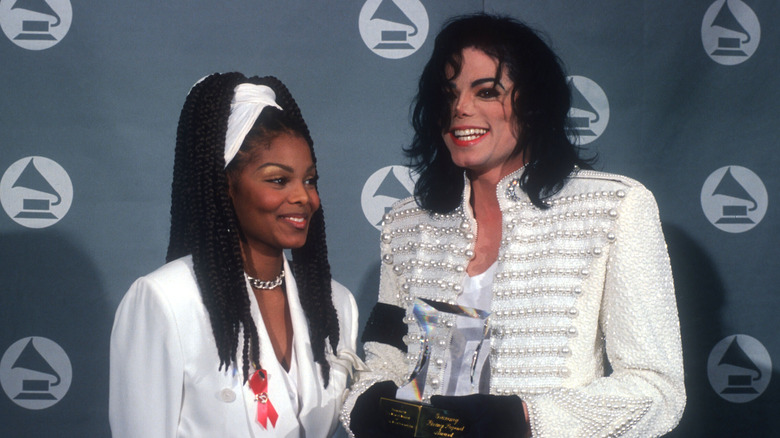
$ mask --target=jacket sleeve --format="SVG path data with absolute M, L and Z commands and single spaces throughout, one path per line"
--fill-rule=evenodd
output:
M 356 353 L 356 347 L 358 328 L 358 309 L 354 297 L 348 289 L 333 279 L 332 286 L 334 307 L 336 308 L 339 320 L 340 336 L 340 340 L 337 349 L 336 355 L 332 355 L 328 348 L 329 357 L 338 365 L 342 366 L 347 374 L 351 374 L 354 369 L 361 369 L 362 363 Z
M 179 331 L 172 313 L 158 285 L 146 278 L 140 278 L 132 285 L 120 304 L 116 314 L 110 342 L 110 376 L 109 417 L 113 438 L 172 438 L 176 436 L 182 399 L 183 377 L 183 357 L 179 337 Z
M 356 347 L 358 328 L 358 309 L 354 297 L 348 289 L 333 279 L 333 299 L 334 305 L 337 311 L 339 322 L 339 336 L 340 340 L 335 354 L 328 348 L 326 348 L 326 355 L 332 367 L 339 370 L 346 376 L 350 376 L 354 378 L 354 371 L 365 370 L 365 365 L 357 354 Z M 345 381 L 344 391 L 340 400 L 343 402 L 347 389 Z
M 400 386 L 405 382 L 408 365 L 405 360 L 406 354 L 406 347 L 403 338 L 408 330 L 404 321 L 405 310 L 398 298 L 398 275 L 393 272 L 393 264 L 386 256 L 390 251 L 389 244 L 381 243 L 382 261 L 380 269 L 380 281 L 378 302 L 370 314 L 362 338 L 364 348 L 366 369 L 356 373 L 355 381 L 345 401 L 341 419 L 345 429 L 350 437 L 354 436 L 349 428 L 350 416 L 357 398 L 371 386 L 376 383 L 389 380 Z
M 555 389 L 542 395 L 526 397 L 533 437 L 584 437 L 589 436 L 654 437 L 667 433 L 679 422 L 685 403 L 682 356 L 678 317 L 670 264 L 655 201 L 651 193 L 639 184 L 629 190 L 618 211 L 615 233 L 616 241 L 610 251 L 607 264 L 599 324 L 612 373 L 583 387 Z

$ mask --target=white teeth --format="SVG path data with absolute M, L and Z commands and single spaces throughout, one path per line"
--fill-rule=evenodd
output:
M 291 221 L 303 223 L 304 221 L 304 219 L 303 218 L 293 217 L 287 217 L 286 219 L 290 220 Z
M 486 129 L 478 128 L 471 128 L 467 129 L 457 129 L 453 131 L 454 136 L 463 141 L 470 141 L 478 138 L 488 132 Z

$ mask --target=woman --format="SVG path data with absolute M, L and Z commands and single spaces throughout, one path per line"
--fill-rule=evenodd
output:
M 436 38 L 433 54 L 422 75 L 413 113 L 414 139 L 407 153 L 419 175 L 413 198 L 398 202 L 385 218 L 381 241 L 382 257 L 379 298 L 364 332 L 367 372 L 361 372 L 345 404 L 342 420 L 356 437 L 385 437 L 379 397 L 404 397 L 409 394 L 407 383 L 427 363 L 420 400 L 451 411 L 466 421 L 465 437 L 573 437 L 606 436 L 649 437 L 666 433 L 678 423 L 685 403 L 679 326 L 669 261 L 653 195 L 639 183 L 627 177 L 590 170 L 565 130 L 571 101 L 567 80 L 558 58 L 533 30 L 512 19 L 479 14 L 451 21 Z M 489 311 L 487 348 L 478 348 L 482 336 L 445 313 L 438 313 L 437 334 L 429 340 L 415 310 L 422 300 Z
M 192 88 L 182 110 L 178 128 L 172 190 L 171 231 L 166 265 L 134 282 L 118 308 L 111 337 L 110 418 L 113 437 L 327 437 L 334 432 L 349 373 L 359 361 L 355 355 L 357 309 L 350 292 L 330 278 L 323 214 L 316 186 L 317 174 L 311 136 L 296 103 L 285 86 L 274 77 L 246 78 L 238 73 L 208 75 Z M 292 249 L 292 264 L 285 259 L 283 250 Z

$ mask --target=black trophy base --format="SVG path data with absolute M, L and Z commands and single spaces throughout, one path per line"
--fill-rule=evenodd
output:
M 466 427 L 463 420 L 459 418 L 450 411 L 436 408 L 432 406 L 403 400 L 384 398 L 379 399 L 385 422 L 384 426 L 386 431 L 391 433 L 400 438 L 457 438 L 465 436 Z

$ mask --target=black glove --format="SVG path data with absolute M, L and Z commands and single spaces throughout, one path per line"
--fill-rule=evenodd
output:
M 465 436 L 469 438 L 524 438 L 528 436 L 529 424 L 526 422 L 522 400 L 515 395 L 506 396 L 479 394 L 464 396 L 431 396 L 431 402 L 434 407 L 451 411 L 463 419 L 466 424 Z
M 393 438 L 393 434 L 389 433 L 384 430 L 384 420 L 380 406 L 380 397 L 395 398 L 396 392 L 399 388 L 391 381 L 383 381 L 375 384 L 370 387 L 362 394 L 357 399 L 351 413 L 350 425 L 349 426 L 356 438 Z

